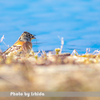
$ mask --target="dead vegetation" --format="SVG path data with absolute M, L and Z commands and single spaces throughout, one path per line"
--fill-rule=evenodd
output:
M 61 54 L 57 53 L 56 54 L 57 50 L 54 51 L 56 51 L 55 54 L 51 54 L 50 51 L 47 55 L 46 52 L 43 52 L 40 57 L 37 54 L 33 53 L 30 55 L 18 56 L 18 57 L 14 55 L 8 56 L 2 54 L 2 51 L 0 54 L 0 91 L 99 91 L 100 89 L 99 85 L 100 77 L 100 65 L 99 63 L 100 59 L 100 55 L 93 55 L 89 54 L 81 55 L 75 55 L 77 54 L 72 55 L 68 53 Z
M 100 79 L 100 52 L 98 51 L 93 52 L 95 53 L 88 53 L 89 49 L 86 50 L 86 54 L 80 55 L 78 53 L 75 49 L 72 53 L 73 54 L 67 53 L 60 53 L 63 46 L 60 48 L 55 49 L 55 53 L 50 52 L 48 53 L 44 52 L 46 51 L 42 51 L 41 56 L 39 56 L 37 55 L 41 52 L 35 53 L 32 51 L 31 50 L 31 54 L 27 54 L 21 55 L 15 56 L 17 55 L 12 54 L 9 56 L 4 55 L 2 52 L 1 50 L 0 52 L 0 91 L 61 91 L 78 91 L 82 92 L 89 91 L 89 92 L 100 91 L 100 85 L 99 87 Z M 71 100 L 71 98 L 67 99 L 70 100 Z M 64 99 L 60 99 L 58 100 L 62 100 Z M 78 99 L 81 100 L 83 99 Z

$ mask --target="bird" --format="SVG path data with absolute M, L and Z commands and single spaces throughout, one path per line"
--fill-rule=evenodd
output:
M 4 55 L 9 56 L 11 54 L 18 55 L 27 54 L 28 53 L 29 54 L 31 52 L 32 48 L 32 44 L 31 40 L 33 39 L 37 39 L 35 37 L 35 35 L 33 35 L 30 33 L 26 31 L 25 30 L 22 34 L 14 44 L 5 51 L 3 53 Z

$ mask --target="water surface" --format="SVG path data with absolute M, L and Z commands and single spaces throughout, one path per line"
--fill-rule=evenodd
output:
M 9 46 L 13 45 L 22 33 L 23 31 L 27 31 L 31 33 L 36 35 L 37 40 L 33 40 L 33 50 L 35 51 L 42 50 L 46 50 L 46 51 L 50 50 L 54 50 L 55 48 L 59 48 L 61 44 L 59 37 L 63 37 L 64 39 L 64 43 L 63 52 L 69 52 L 71 53 L 75 48 L 80 54 L 85 53 L 86 48 L 90 48 L 92 53 L 95 49 L 100 49 L 100 4 L 100 0 L 17 0 L 1 0 L 0 3 L 0 37 L 5 36 L 4 42 Z M 0 43 L 0 47 L 3 51 L 7 49 L 7 47 L 2 43 Z

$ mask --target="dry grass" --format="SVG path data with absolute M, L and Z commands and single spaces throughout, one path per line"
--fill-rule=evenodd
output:
M 41 57 L 39 57 L 36 55 L 35 54 L 31 55 L 25 55 L 22 57 L 19 56 L 17 57 L 13 55 L 7 57 L 1 53 L 0 54 L 0 91 L 79 91 L 77 92 L 82 91 L 100 91 L 100 55 L 93 55 L 89 54 L 81 55 L 73 55 L 73 56 L 67 53 L 63 54 L 59 54 L 58 52 L 54 55 L 48 55 L 44 52 Z M 76 100 L 84 100 L 84 98 L 76 98 Z M 64 100 L 65 98 L 59 98 L 56 99 L 58 100 Z M 73 100 L 73 98 L 67 98 L 65 99 L 72 100 Z M 85 100 L 90 100 L 89 98 L 85 98 Z M 49 98 L 47 99 L 50 100 L 52 99 L 50 98 Z M 52 98 L 53 99 L 55 100 L 56 98 Z M 17 98 L 14 99 L 17 100 Z

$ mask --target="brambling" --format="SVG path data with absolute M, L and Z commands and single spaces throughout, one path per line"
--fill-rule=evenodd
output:
M 7 55 L 7 56 L 11 54 L 18 55 L 30 53 L 32 49 L 32 44 L 31 40 L 33 39 L 37 39 L 33 36 L 36 36 L 31 34 L 30 33 L 25 31 L 25 32 L 22 33 L 22 34 L 16 42 L 9 48 L 4 52 L 2 53 L 6 55 Z

